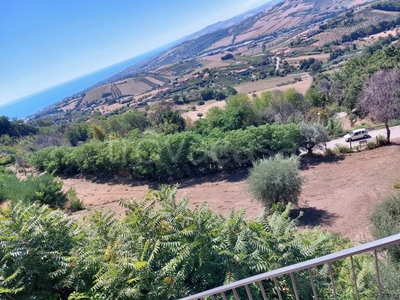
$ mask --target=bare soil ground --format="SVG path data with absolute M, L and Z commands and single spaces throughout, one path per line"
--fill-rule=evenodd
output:
M 295 88 L 299 92 L 304 94 L 312 82 L 312 77 L 307 74 L 295 74 L 293 75 L 289 75 L 285 77 L 277 77 L 272 79 L 264 80 L 259 80 L 254 82 L 250 82 L 240 85 L 233 87 L 240 93 L 249 93 L 256 92 L 259 96 L 263 91 L 274 90 L 286 90 L 290 88 Z M 301 77 L 303 81 L 299 81 L 295 83 L 281 86 L 276 85 L 286 82 L 292 81 L 295 77 Z
M 156 79 L 150 76 L 146 76 L 145 78 L 150 81 L 160 86 L 164 86 L 165 84 L 164 82 Z
M 60 108 L 62 110 L 66 112 L 67 110 L 71 110 L 75 108 L 77 103 L 77 100 L 70 102 L 69 104 Z
M 327 61 L 330 55 L 329 53 L 320 53 L 322 54 L 305 55 L 296 57 L 284 58 L 284 61 L 288 61 L 288 63 L 295 63 L 299 64 L 301 60 L 306 60 L 310 58 L 314 58 L 325 62 Z
M 293 88 L 298 92 L 304 95 L 309 87 L 310 87 L 313 81 L 313 79 L 310 75 L 306 74 L 308 75 L 298 76 L 302 78 L 302 81 L 298 81 L 294 83 L 290 84 L 267 89 L 266 91 L 277 90 L 284 91 L 288 89 Z M 262 92 L 265 92 L 263 91 L 259 92 L 256 93 L 260 96 Z
M 301 174 L 305 180 L 298 208 L 292 212 L 295 217 L 301 210 L 304 214 L 300 221 L 301 228 L 319 226 L 323 229 L 338 233 L 357 242 L 363 242 L 370 239 L 368 217 L 374 205 L 382 200 L 386 195 L 397 192 L 392 185 L 400 181 L 400 143 L 394 145 L 334 158 L 315 158 L 303 159 Z M 243 170 L 233 174 L 218 174 L 179 181 L 178 198 L 186 194 L 189 198 L 191 207 L 207 202 L 212 209 L 226 215 L 231 209 L 239 210 L 246 209 L 246 217 L 251 218 L 258 216 L 262 210 L 261 204 L 253 200 L 247 189 L 245 181 L 247 170 Z M 120 179 L 95 179 L 75 178 L 64 178 L 64 189 L 74 187 L 88 209 L 74 214 L 78 219 L 99 209 L 114 211 L 118 214 L 123 214 L 123 209 L 118 205 L 119 199 L 140 199 L 147 192 L 149 188 L 156 189 L 159 184 L 148 182 L 131 182 Z
M 199 60 L 203 65 L 194 72 L 193 73 L 197 72 L 202 71 L 205 67 L 211 69 L 216 68 L 220 68 L 228 66 L 230 66 L 232 63 L 220 60 L 213 60 L 199 59 Z
M 109 85 L 104 85 L 96 88 L 87 92 L 82 101 L 80 106 L 82 107 L 85 103 L 94 101 L 100 99 L 102 99 L 102 95 L 106 90 L 108 86 Z
M 153 88 L 152 87 L 143 82 L 136 82 L 131 78 L 129 78 L 123 81 L 126 83 L 118 84 L 118 87 L 123 95 L 136 95 L 144 93 L 149 91 Z
M 224 38 L 210 46 L 210 47 L 205 50 L 207 51 L 212 50 L 219 47 L 231 45 L 233 40 L 234 35 L 233 37 L 233 35 Z
M 203 105 L 199 106 L 197 105 L 195 111 L 189 111 L 182 114 L 182 117 L 186 119 L 187 118 L 192 119 L 190 120 L 195 121 L 199 119 L 198 113 L 202 113 L 204 117 L 205 117 L 207 113 L 212 107 L 216 107 L 216 106 L 221 108 L 225 107 L 226 103 L 226 101 L 222 101 L 210 100 L 212 101 L 208 101 Z M 190 106 L 189 106 L 185 108 L 190 108 Z

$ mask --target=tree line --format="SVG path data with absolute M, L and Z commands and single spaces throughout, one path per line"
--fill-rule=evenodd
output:
M 348 35 L 348 34 L 343 35 L 341 39 L 342 42 L 348 42 L 356 40 L 360 38 L 363 38 L 368 36 L 371 35 L 385 31 L 395 27 L 400 24 L 400 17 L 397 17 L 397 18 L 391 21 L 382 21 L 375 25 L 370 25 L 366 27 L 360 28 L 355 30 Z
M 372 8 L 375 9 L 387 11 L 400 11 L 400 3 L 399 3 L 396 1 L 381 1 L 383 2 L 376 3 L 371 5 Z

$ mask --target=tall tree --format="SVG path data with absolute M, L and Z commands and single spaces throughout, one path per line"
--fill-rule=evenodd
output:
M 387 142 L 390 143 L 390 129 L 388 123 L 391 120 L 398 119 L 400 116 L 400 70 L 389 70 L 387 69 L 378 71 L 374 74 L 365 82 L 362 93 L 360 95 L 358 101 L 358 105 L 364 113 L 370 113 L 376 120 L 384 123 L 386 128 L 387 136 Z

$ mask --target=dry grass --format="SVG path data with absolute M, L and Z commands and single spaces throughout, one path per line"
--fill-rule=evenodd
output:
M 284 60 L 291 64 L 294 63 L 298 63 L 302 60 L 313 58 L 326 62 L 328 59 L 330 55 L 329 53 L 320 53 L 322 54 L 305 55 L 296 57 L 286 58 Z
M 194 72 L 199 71 L 205 68 L 209 68 L 209 69 L 225 67 L 230 65 L 232 64 L 226 61 L 218 60 L 198 59 L 201 61 L 202 65 L 203 66 Z
M 152 83 L 162 86 L 166 84 L 162 81 L 161 81 L 149 76 L 144 77 L 151 82 L 154 82 Z
M 293 88 L 298 92 L 304 95 L 309 87 L 310 87 L 313 81 L 312 77 L 309 75 L 304 75 L 306 76 L 302 76 L 302 81 L 298 81 L 294 83 L 282 86 L 278 86 L 273 88 L 270 88 L 264 91 L 277 90 L 284 91 L 288 89 Z M 259 92 L 256 94 L 260 96 L 263 91 Z
M 266 80 L 261 80 L 240 85 L 233 87 L 240 93 L 247 93 L 245 94 L 256 92 L 257 95 L 261 95 L 262 92 L 272 90 L 286 90 L 290 88 L 295 88 L 298 92 L 303 93 L 308 89 L 312 82 L 312 77 L 307 74 L 300 75 L 296 74 L 297 75 L 291 75 L 284 77 L 278 77 Z M 279 84 L 290 81 L 294 79 L 294 77 L 302 77 L 302 81 L 296 82 L 297 83 L 281 86 L 276 86 Z
M 391 35 L 396 36 L 398 32 L 399 34 L 400 32 L 400 30 L 398 29 L 394 29 L 392 30 L 387 30 L 387 31 L 372 35 L 365 38 L 364 39 L 366 42 L 371 41 L 373 42 L 381 37 L 386 37 L 391 34 Z
M 231 45 L 233 40 L 233 36 L 228 36 L 215 43 L 205 50 L 207 51 L 214 50 L 212 49 L 220 47 L 224 46 L 228 46 Z
M 60 108 L 62 110 L 65 112 L 68 110 L 71 110 L 75 108 L 77 101 L 78 100 L 75 100 L 71 102 L 67 105 Z
M 142 82 L 137 83 L 131 78 L 125 80 L 126 83 L 118 84 L 117 86 L 120 90 L 123 96 L 124 95 L 137 95 L 151 90 L 153 88 L 152 87 Z
M 102 99 L 102 95 L 107 89 L 108 85 L 103 85 L 105 86 L 101 86 L 87 92 L 82 101 L 80 106 L 82 106 L 87 103 L 93 102 L 93 101 Z
M 208 111 L 213 107 L 218 107 L 222 108 L 226 106 L 226 101 L 219 101 L 211 100 L 213 101 L 208 101 L 203 105 L 199 106 L 197 105 L 195 111 L 189 111 L 182 114 L 182 117 L 186 119 L 187 118 L 193 121 L 195 121 L 199 119 L 198 113 L 202 113 L 204 118 L 205 117 Z M 190 109 L 190 105 L 186 107 L 186 109 Z

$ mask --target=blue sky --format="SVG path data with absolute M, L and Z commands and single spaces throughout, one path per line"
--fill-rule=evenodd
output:
M 169 43 L 214 23 L 234 16 L 270 1 L 268 0 L 122 0 L 117 1 L 109 0 L 0 0 L 0 10 L 2 14 L 0 21 L 0 104 L 1 105 L 127 59 Z

